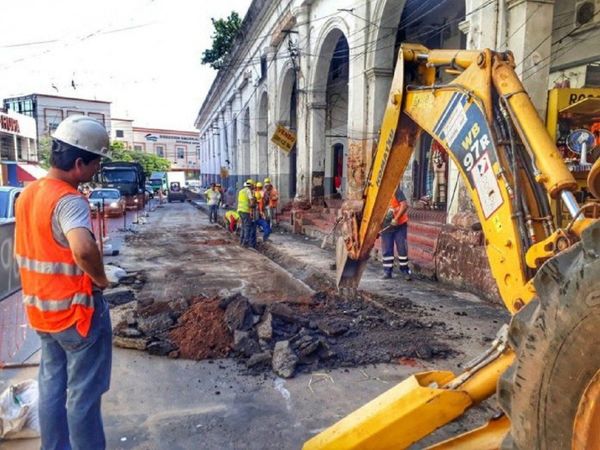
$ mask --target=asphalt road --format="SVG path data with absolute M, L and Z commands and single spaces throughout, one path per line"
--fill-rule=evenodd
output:
M 300 375 L 287 381 L 268 373 L 257 376 L 248 375 L 243 366 L 231 359 L 199 362 L 151 356 L 141 352 L 115 348 L 111 390 L 104 396 L 103 409 L 109 449 L 298 449 L 304 441 L 390 388 L 414 372 L 432 369 L 432 365 L 424 363 L 406 365 L 396 364 L 344 368 Z M 293 273 L 285 272 L 263 255 L 232 245 L 211 245 L 224 231 L 209 224 L 205 215 L 187 203 L 165 205 L 150 213 L 147 223 L 138 226 L 138 233 L 113 232 L 115 239 L 128 235 L 119 256 L 106 258 L 130 270 L 146 269 L 149 279 L 142 292 L 158 301 L 200 293 L 208 294 L 239 289 L 250 297 L 266 295 L 261 278 L 265 272 L 277 271 L 285 290 L 296 289 L 302 292 L 302 281 Z M 498 318 L 492 307 L 486 309 L 478 299 L 467 296 L 462 300 L 489 312 L 480 319 L 469 313 L 474 339 L 481 345 L 484 336 L 499 325 L 491 323 Z M 493 414 L 492 405 L 475 409 L 468 416 L 437 433 L 438 440 L 482 423 Z M 441 286 L 424 283 L 422 297 L 436 298 L 436 306 L 453 294 Z M 36 377 L 37 368 L 1 372 L 0 382 Z M 39 440 L 0 443 L 0 449 L 39 449 Z M 312 257 L 318 251 L 299 242 L 292 250 Z M 448 311 L 439 311 L 450 322 L 456 317 Z M 144 240 L 147 246 L 128 245 L 132 240 Z M 274 244 L 285 245 L 285 239 L 274 236 Z M 418 294 L 420 284 L 414 284 L 410 289 Z M 456 367 L 459 363 L 455 360 L 446 364 Z M 108 227 L 118 227 L 117 220 Z M 324 265 L 324 254 L 318 256 Z M 420 444 L 413 448 L 425 448 Z

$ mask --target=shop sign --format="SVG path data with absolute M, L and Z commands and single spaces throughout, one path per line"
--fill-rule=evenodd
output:
M 288 153 L 291 151 L 296 141 L 296 134 L 287 128 L 282 125 L 278 125 L 271 139 L 272 142 L 278 146 L 283 150 Z
M 13 134 L 20 134 L 20 127 L 18 119 L 2 114 L 0 116 L 0 130 L 6 132 Z

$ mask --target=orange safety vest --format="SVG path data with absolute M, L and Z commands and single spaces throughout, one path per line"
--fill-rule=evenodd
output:
M 62 246 L 55 241 L 52 231 L 52 215 L 59 200 L 66 195 L 77 195 L 78 191 L 64 181 L 48 178 L 44 178 L 29 184 L 20 195 L 16 205 L 15 253 L 21 276 L 23 300 L 31 327 L 37 331 L 54 333 L 62 331 L 74 325 L 81 336 L 87 336 L 89 331 L 94 310 L 91 279 L 76 263 L 70 248 Z
M 390 203 L 389 207 L 393 212 L 393 218 L 396 222 L 398 226 L 408 222 L 408 209 L 403 214 L 399 215 L 401 211 L 401 207 L 403 207 L 406 203 L 406 201 L 399 201 L 396 197 L 394 194 Z
M 269 202 L 268 206 L 271 208 L 276 208 L 278 203 L 278 191 L 274 188 L 276 187 L 272 187 L 269 197 Z

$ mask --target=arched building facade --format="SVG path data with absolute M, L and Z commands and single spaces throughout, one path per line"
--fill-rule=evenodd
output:
M 315 205 L 328 198 L 358 198 L 363 190 L 389 91 L 398 50 L 401 42 L 417 42 L 433 48 L 517 48 L 516 54 L 534 50 L 530 58 L 546 58 L 550 48 L 534 36 L 526 40 L 518 27 L 534 30 L 552 27 L 552 1 L 428 0 L 366 0 L 356 3 L 326 0 L 302 1 L 254 0 L 247 13 L 226 70 L 219 72 L 198 114 L 196 122 L 201 141 L 200 158 L 204 182 L 220 181 L 232 191 L 240 187 L 244 179 L 271 177 L 279 187 L 283 202 L 295 200 Z M 413 200 L 432 194 L 431 140 L 424 139 L 415 150 L 414 162 L 404 179 Z M 283 125 L 296 135 L 296 145 L 288 153 L 273 144 L 271 138 L 278 125 Z M 451 191 L 457 174 L 449 167 L 445 191 Z M 536 83 L 548 76 L 547 70 L 527 86 L 536 98 Z M 448 205 L 450 198 L 438 202 L 440 208 L 456 211 L 461 207 Z M 537 103 L 541 111 L 545 102 L 545 87 Z

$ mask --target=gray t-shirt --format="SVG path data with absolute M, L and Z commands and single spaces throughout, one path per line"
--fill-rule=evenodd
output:
M 77 228 L 85 228 L 93 232 L 90 213 L 90 208 L 87 200 L 79 195 L 66 195 L 59 200 L 53 213 L 52 220 L 52 229 L 54 238 L 58 243 L 64 247 L 70 247 L 65 235 L 71 230 Z

